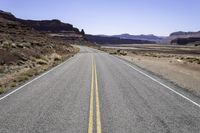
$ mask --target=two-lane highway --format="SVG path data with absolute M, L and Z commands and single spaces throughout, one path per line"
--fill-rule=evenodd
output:
M 101 118 L 100 111 L 99 96 L 98 81 L 97 77 L 96 62 L 94 56 L 92 56 L 92 77 L 91 82 L 90 99 L 90 105 L 89 116 L 88 133 L 93 133 L 95 131 L 94 124 L 94 115 L 96 112 L 96 131 L 97 133 L 101 133 L 102 132 L 101 125 Z M 96 100 L 95 101 L 95 105 L 94 102 L 94 95 Z M 96 105 L 96 108 L 95 108 L 92 106 Z M 94 114 L 94 110 L 96 111 Z
M 80 46 L 80 52 L 76 55 L 52 70 L 44 74 L 12 92 L 0 97 L 0 132 L 3 133 L 74 133 L 148 133 L 155 133 L 159 132 L 164 133 L 180 133 L 200 133 L 200 99 L 187 93 L 165 81 L 159 79 L 159 78 L 149 74 L 135 66 L 103 52 L 90 48 Z

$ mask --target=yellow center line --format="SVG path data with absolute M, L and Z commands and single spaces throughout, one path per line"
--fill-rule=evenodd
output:
M 96 119 L 97 133 L 102 133 L 101 128 L 101 118 L 100 111 L 99 98 L 98 81 L 97 76 L 96 65 L 96 61 L 95 63 L 95 77 L 96 91 Z
M 91 81 L 91 87 L 90 92 L 91 90 L 90 95 L 90 107 L 89 112 L 90 110 L 89 115 L 89 120 L 88 129 L 88 133 L 93 133 L 93 108 L 94 94 L 93 96 L 94 92 L 94 60 L 92 57 L 92 74 L 91 78 L 92 76 Z
M 94 92 L 95 90 L 96 102 L 96 129 L 97 133 L 102 133 L 101 124 L 100 106 L 99 98 L 99 94 L 98 83 L 97 75 L 96 64 L 95 59 L 96 58 L 92 57 L 92 74 L 91 83 L 90 98 L 89 116 L 88 132 L 89 133 L 93 133 L 93 127 L 94 121 L 93 123 L 94 117 L 93 119 L 94 113 L 94 106 L 93 108 L 94 104 Z M 94 87 L 96 88 L 94 91 Z M 94 85 L 95 83 L 95 87 Z

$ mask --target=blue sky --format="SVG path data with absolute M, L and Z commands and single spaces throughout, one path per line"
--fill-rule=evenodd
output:
M 29 19 L 52 19 L 56 18 L 68 23 L 72 24 L 80 29 L 84 29 L 86 33 L 95 34 L 108 34 L 108 35 L 125 33 L 136 34 L 152 34 L 164 36 L 169 34 L 175 31 L 200 31 L 200 0 L 0 0 L 0 9 L 2 10 L 11 12 L 15 15 L 20 18 Z

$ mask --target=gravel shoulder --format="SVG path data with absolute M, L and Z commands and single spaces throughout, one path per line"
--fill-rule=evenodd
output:
M 160 76 L 189 91 L 196 95 L 200 96 L 200 65 L 199 61 L 200 59 L 200 55 L 198 54 L 199 50 L 199 47 L 195 48 L 194 47 L 164 46 L 155 46 L 149 45 L 151 46 L 131 47 L 115 47 L 103 49 L 104 51 L 108 52 L 128 61 L 132 62 L 142 68 L 155 74 Z M 195 52 L 192 50 L 195 50 L 196 54 L 192 54 Z
M 200 87 L 199 89 L 200 83 L 200 66 L 198 65 L 192 65 L 184 64 L 174 59 L 166 59 L 149 57 L 137 56 L 119 56 L 119 57 L 127 60 L 132 62 L 141 67 L 156 74 L 161 76 L 166 79 L 167 79 L 180 86 L 184 88 L 186 88 L 190 91 L 191 91 L 198 94 L 196 95 L 200 95 Z

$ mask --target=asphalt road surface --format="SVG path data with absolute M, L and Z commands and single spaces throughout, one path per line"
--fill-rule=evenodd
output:
M 85 47 L 80 47 L 81 51 L 76 55 L 60 65 L 53 69 L 9 93 L 0 96 L 0 133 L 93 133 L 167 133 L 200 133 L 200 99 L 187 92 L 182 89 L 143 70 L 134 65 L 119 59 L 113 56 L 100 51 Z

